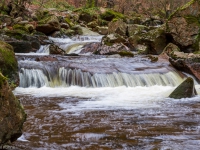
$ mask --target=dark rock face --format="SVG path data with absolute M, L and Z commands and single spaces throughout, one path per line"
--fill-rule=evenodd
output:
M 178 99 L 185 98 L 189 98 L 195 96 L 197 94 L 195 89 L 194 86 L 194 82 L 192 78 L 189 77 L 179 85 L 169 96 L 171 98 Z
M 14 52 L 19 53 L 28 53 L 32 51 L 32 47 L 30 42 L 26 41 L 8 41 L 10 42 L 6 42 L 13 46 L 14 50 Z
M 0 146 L 5 144 L 10 141 L 11 142 L 12 142 L 18 139 L 22 134 L 22 126 L 26 119 L 26 115 L 20 103 L 15 97 L 12 92 L 12 91 L 9 87 L 5 77 L 0 73 Z

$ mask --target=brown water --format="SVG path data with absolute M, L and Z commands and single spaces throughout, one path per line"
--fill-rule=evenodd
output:
M 60 107 L 59 103 L 64 103 L 70 107 L 75 106 L 84 101 L 92 101 L 88 98 L 58 97 L 38 97 L 27 95 L 26 96 L 18 95 L 18 97 L 24 106 L 25 109 L 28 116 L 26 123 L 24 125 L 24 131 L 23 136 L 28 141 L 16 141 L 13 145 L 15 148 L 22 149 L 89 149 L 93 150 L 100 149 L 139 149 L 156 150 L 160 149 L 164 150 L 169 149 L 183 150 L 189 149 L 196 150 L 200 149 L 200 102 L 198 97 L 193 99 L 174 100 L 168 99 L 164 101 L 159 101 L 155 102 L 161 107 L 130 109 L 116 108 L 101 110 L 102 109 L 91 110 L 83 109 L 78 111 Z

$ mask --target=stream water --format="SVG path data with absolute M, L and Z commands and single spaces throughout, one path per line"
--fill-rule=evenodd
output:
M 27 120 L 24 125 L 23 135 L 12 145 L 17 149 L 36 149 L 40 150 L 45 149 L 90 149 L 94 150 L 105 149 L 126 149 L 165 150 L 169 149 L 184 150 L 191 149 L 196 150 L 200 149 L 200 96 L 176 100 L 167 98 L 170 93 L 185 79 L 165 62 L 161 62 L 151 63 L 147 58 L 140 56 L 132 58 L 118 58 L 114 57 L 86 55 L 78 56 L 54 56 L 59 60 L 50 62 L 46 61 L 35 61 L 37 57 L 42 57 L 48 55 L 48 46 L 44 46 L 35 54 L 16 54 L 19 64 L 20 86 L 13 91 L 24 107 L 27 114 Z M 84 42 L 100 42 L 100 37 L 94 37 L 86 36 L 73 39 L 52 39 L 61 47 L 69 50 L 69 53 L 76 51 L 78 54 Z M 196 88 L 198 93 L 200 93 L 200 87 L 197 83 Z

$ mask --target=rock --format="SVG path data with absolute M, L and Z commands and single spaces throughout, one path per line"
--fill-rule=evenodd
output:
M 54 32 L 57 31 L 61 30 L 60 29 L 60 24 L 58 18 L 55 16 L 50 16 L 48 17 L 47 17 L 39 21 L 36 27 L 36 30 L 43 33 L 47 35 L 49 35 Z
M 61 23 L 61 28 L 67 29 L 66 30 L 70 28 L 70 26 L 66 23 Z
M 17 41 L 8 41 L 6 42 L 13 46 L 15 54 L 16 53 L 28 53 L 32 51 L 32 47 L 30 42 L 28 41 L 19 41 L 15 40 Z
M 17 86 L 19 81 L 18 72 L 18 66 L 17 61 L 15 57 L 14 50 L 13 52 L 13 47 L 10 45 L 2 41 L 0 41 L 0 64 L 1 72 L 8 77 L 8 81 L 11 85 L 11 83 L 15 85 L 16 86 Z
M 84 45 L 80 53 L 83 54 L 88 53 L 92 53 L 96 52 L 99 47 L 101 44 L 102 43 L 89 43 L 85 45 Z
M 199 43 L 198 38 L 194 38 L 196 37 L 194 36 L 199 34 L 199 26 L 197 24 L 191 23 L 193 24 L 188 23 L 186 19 L 183 17 L 176 17 L 171 19 L 170 19 L 167 24 L 168 29 L 167 27 L 168 34 L 169 34 L 173 37 L 174 41 L 181 49 L 181 51 L 189 53 L 191 52 L 198 51 L 199 49 Z
M 194 85 L 194 82 L 192 78 L 189 77 L 179 85 L 169 96 L 171 98 L 177 99 L 186 98 L 190 98 L 196 95 L 197 95 Z
M 97 30 L 98 33 L 102 35 L 107 35 L 108 33 L 108 27 L 102 27 L 96 26 Z
M 1 146 L 6 144 L 7 143 L 16 141 L 22 134 L 22 130 L 23 124 L 24 123 L 26 119 L 26 115 L 23 109 L 23 105 L 22 107 L 20 103 L 15 97 L 12 92 L 12 91 L 11 87 L 10 89 L 8 83 L 5 77 L 0 73 L 0 144 Z
M 136 35 L 138 35 L 146 33 L 150 31 L 151 29 L 146 26 L 142 25 L 135 24 L 133 25 L 129 25 L 128 28 L 128 32 L 130 37 Z
M 66 52 L 57 46 L 58 45 L 51 44 L 49 47 L 49 53 L 52 54 L 58 54 L 62 55 Z
M 199 51 L 199 38 L 196 37 L 199 35 L 199 31 L 200 27 L 199 20 L 200 11 L 199 10 L 200 4 L 198 0 L 191 0 L 183 6 L 182 7 L 178 7 L 169 17 L 167 24 L 167 29 L 168 33 L 172 36 L 175 43 L 180 47 L 181 51 L 188 53 L 195 52 Z
M 95 16 L 87 12 L 81 12 L 81 14 L 79 16 L 79 22 L 82 21 L 86 22 L 87 23 L 94 21 L 96 18 Z
M 108 33 L 111 34 L 117 33 L 118 34 L 122 36 L 126 36 L 126 29 L 128 25 L 124 22 L 122 21 L 124 20 L 120 19 L 116 21 L 111 21 L 108 25 Z
M 38 61 L 57 61 L 59 60 L 55 57 L 47 56 L 41 56 L 43 57 L 39 57 L 34 60 Z
M 178 70 L 194 75 L 199 82 L 200 80 L 200 55 L 198 54 L 192 54 L 180 52 L 174 52 L 169 59 L 170 63 Z
M 148 54 L 150 54 L 157 55 L 162 53 L 164 48 L 166 47 L 167 43 L 165 28 L 165 26 L 161 26 L 159 27 L 154 29 L 149 31 L 149 32 L 144 33 L 136 34 L 131 37 L 133 40 L 133 45 L 137 45 L 140 44 L 148 47 Z
M 79 55 L 75 53 L 72 53 L 68 54 L 63 54 L 66 56 L 79 56 Z
M 103 55 L 110 55 L 119 54 L 121 56 L 133 57 L 135 55 L 129 50 L 130 49 L 121 43 L 117 43 L 110 46 L 106 45 L 104 45 L 99 46 L 98 50 L 97 48 L 97 51 L 94 52 L 94 54 Z
M 158 26 L 163 24 L 163 21 L 162 20 L 158 18 L 159 19 L 153 18 L 147 18 L 142 24 L 142 25 L 149 26 Z
M 22 40 L 24 40 L 30 42 L 32 49 L 34 49 L 38 50 L 39 49 L 41 45 L 39 40 L 40 38 L 36 36 L 26 35 L 25 34 L 22 38 Z
M 98 26 L 98 25 L 97 21 L 93 21 L 91 22 L 90 22 L 86 25 L 90 28 L 94 28 Z
M 124 37 L 117 34 L 111 34 L 104 36 L 102 39 L 102 44 L 105 45 L 111 46 L 116 43 L 125 43 L 126 41 Z
M 164 48 L 163 53 L 166 53 L 170 58 L 171 56 L 171 54 L 172 56 L 174 52 L 180 52 L 180 50 L 178 46 L 172 43 L 170 43 Z
M 109 9 L 104 12 L 105 13 L 100 14 L 101 19 L 108 21 L 111 21 L 115 19 L 124 19 L 125 18 L 123 14 L 120 13 L 110 9 Z
M 140 44 L 137 44 L 136 47 L 135 47 L 138 52 L 138 54 L 144 54 L 142 55 L 148 54 L 149 48 L 148 46 Z

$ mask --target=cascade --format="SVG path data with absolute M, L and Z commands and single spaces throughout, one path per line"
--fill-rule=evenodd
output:
M 73 69 L 61 67 L 62 68 L 59 68 L 57 72 L 53 71 L 53 72 L 46 70 L 46 73 L 39 69 L 27 69 L 21 68 L 20 73 L 19 71 L 20 81 L 20 87 L 40 87 L 44 86 L 55 87 L 61 86 L 64 87 L 73 86 L 71 85 L 86 87 L 112 87 L 125 86 L 129 87 L 142 86 L 152 86 L 156 85 L 169 86 L 176 86 L 184 80 L 175 72 L 171 72 L 160 74 L 161 73 L 139 74 L 134 74 L 115 72 L 107 74 L 93 73 L 95 74 L 93 74 L 89 72 L 84 72 L 79 69 Z
M 74 37 L 72 39 L 68 38 L 57 38 L 49 37 L 50 42 L 51 41 L 62 49 L 66 51 L 66 53 L 78 53 L 85 44 L 93 42 L 101 42 L 102 36 L 78 36 Z M 39 50 L 38 49 L 37 53 L 42 53 L 49 54 L 49 45 L 45 45 L 41 46 Z

